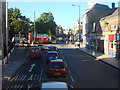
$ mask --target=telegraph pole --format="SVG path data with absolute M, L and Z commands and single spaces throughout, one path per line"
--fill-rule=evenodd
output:
M 2 9 L 3 5 L 2 4 L 4 3 L 0 1 L 0 66 L 3 62 L 3 7 Z M 2 62 L 2 63 L 1 64 L 1 62 Z
M 34 42 L 35 40 L 36 35 L 35 32 L 35 10 L 34 12 Z

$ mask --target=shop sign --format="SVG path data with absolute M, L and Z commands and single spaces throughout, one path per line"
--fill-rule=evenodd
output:
M 117 30 L 118 29 L 118 25 L 111 25 L 111 30 Z
M 114 35 L 109 35 L 109 40 L 114 40 Z

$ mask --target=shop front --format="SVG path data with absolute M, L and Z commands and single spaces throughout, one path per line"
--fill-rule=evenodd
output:
M 117 57 L 117 54 L 119 47 L 120 49 L 119 45 L 120 47 L 120 34 L 116 34 L 114 35 L 109 35 L 108 40 L 108 55 L 110 55 L 114 57 Z

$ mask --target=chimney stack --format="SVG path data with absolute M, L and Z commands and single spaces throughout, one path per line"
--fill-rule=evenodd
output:
M 116 8 L 115 7 L 115 3 L 112 3 L 112 9 Z

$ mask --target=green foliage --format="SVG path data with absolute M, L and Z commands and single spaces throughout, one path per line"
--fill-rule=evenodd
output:
M 29 18 L 24 17 L 26 16 L 22 16 L 22 14 L 21 14 L 19 9 L 15 8 L 9 8 L 8 11 L 8 28 L 10 33 L 9 34 L 10 37 L 8 38 L 12 39 L 12 38 L 15 34 L 16 33 L 20 33 L 18 32 L 25 33 L 27 31 L 31 31 L 32 30 L 32 26 L 33 24 L 29 19 Z
M 35 29 L 36 27 L 36 32 L 39 33 L 48 33 L 51 37 L 51 35 L 55 35 L 56 22 L 55 24 L 54 19 L 54 18 L 52 14 L 53 13 L 44 13 L 46 12 L 42 13 L 40 17 L 36 19 L 35 26 L 36 26 Z

